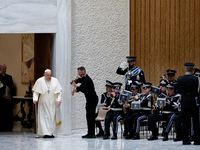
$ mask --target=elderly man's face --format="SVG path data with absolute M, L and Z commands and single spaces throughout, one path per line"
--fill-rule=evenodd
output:
M 1 74 L 5 74 L 6 72 L 6 66 L 1 66 Z
M 47 71 L 49 72 L 45 72 L 44 75 L 46 80 L 49 81 L 51 80 L 51 71 Z

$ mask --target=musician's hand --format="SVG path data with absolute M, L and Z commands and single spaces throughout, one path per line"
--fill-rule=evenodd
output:
M 124 107 L 126 108 L 130 108 L 130 104 L 125 104 Z
M 73 96 L 75 92 L 74 91 L 73 89 L 71 92 L 72 96 Z
M 111 93 L 109 91 L 107 94 L 107 97 L 110 97 L 111 95 Z
M 73 80 L 72 84 L 76 89 L 77 87 L 77 86 L 75 82 Z
M 170 101 L 168 99 L 166 103 L 169 105 L 170 105 Z
M 57 106 L 58 108 L 61 104 L 61 102 L 59 101 L 57 101 Z
M 35 101 L 34 99 L 33 102 L 36 106 L 37 102 L 36 99 Z
M 162 106 L 158 107 L 161 109 L 164 107 Z

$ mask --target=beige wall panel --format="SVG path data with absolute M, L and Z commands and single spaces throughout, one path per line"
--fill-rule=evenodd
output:
M 130 11 L 131 12 L 130 19 L 130 31 L 131 41 L 130 50 L 131 50 L 130 54 L 137 57 L 137 65 L 145 72 L 146 81 L 152 82 L 154 85 L 158 85 L 161 75 L 169 68 L 177 70 L 176 78 L 177 77 L 184 74 L 184 68 L 183 64 L 186 62 L 194 62 L 196 68 L 200 68 L 200 58 L 199 60 L 200 52 L 200 1 L 192 0 L 131 0 Z
M 150 5 L 149 1 L 145 1 L 146 5 L 145 3 L 146 8 L 144 9 L 146 9 L 145 14 L 145 39 L 144 38 L 145 42 L 145 49 L 144 53 L 145 53 L 144 57 L 145 61 L 145 65 L 144 68 L 146 81 L 150 81 L 150 71 L 152 59 L 150 57 Z
M 195 53 L 194 51 L 195 55 L 195 59 L 194 57 L 195 61 L 195 67 L 200 68 L 200 2 L 199 0 L 195 0 Z
M 155 60 L 154 62 L 155 58 L 155 50 L 154 52 L 155 48 L 155 1 L 157 0 L 154 0 L 150 1 L 150 57 L 151 59 L 150 63 L 151 65 L 149 73 L 150 71 L 150 82 L 155 83 L 155 81 L 156 81 L 154 76 L 155 72 Z

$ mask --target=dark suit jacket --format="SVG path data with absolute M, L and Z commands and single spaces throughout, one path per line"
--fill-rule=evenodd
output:
M 198 78 L 192 75 L 187 75 L 189 74 L 182 76 L 180 76 L 177 80 L 177 86 L 180 93 L 182 95 L 181 100 L 181 108 L 192 108 L 196 107 L 196 102 L 195 97 L 198 97 Z
M 1 88 L 0 89 L 0 97 L 2 97 L 5 93 L 6 86 L 8 86 L 10 89 L 10 95 L 13 96 L 14 92 L 14 88 L 13 83 L 12 76 L 11 76 L 7 74 L 4 75 L 4 77 L 1 73 L 0 75 L 0 81 L 5 85 Z

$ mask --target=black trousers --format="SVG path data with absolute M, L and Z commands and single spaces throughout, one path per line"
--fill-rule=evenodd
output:
M 127 126 L 129 134 L 129 136 L 133 136 L 133 135 L 135 131 L 134 129 L 136 128 L 135 125 L 136 127 L 135 122 L 137 122 L 137 119 L 139 115 L 140 117 L 140 113 L 138 112 L 131 111 L 133 112 L 131 113 L 126 114 Z
M 193 118 L 193 122 L 194 134 L 194 142 L 200 142 L 200 135 L 199 131 L 200 133 L 199 124 L 199 107 L 194 107 L 196 108 L 182 108 L 182 119 L 183 131 L 182 129 L 183 137 L 183 142 L 189 141 L 189 134 L 191 123 L 191 118 Z
M 1 118 L 0 129 L 1 131 L 12 130 L 13 126 L 13 104 L 12 100 L 8 99 L 0 98 L 0 110 Z
M 175 125 L 176 137 L 181 138 L 182 138 L 182 114 L 180 113 L 181 114 L 177 114 L 174 119 L 175 119 Z
M 158 129 L 156 125 L 156 122 L 159 121 L 166 121 L 165 127 L 166 127 L 165 133 L 168 134 L 171 128 L 171 124 L 169 124 L 173 116 L 174 118 L 175 114 L 161 114 L 155 113 L 148 116 L 148 127 L 151 132 L 152 130 L 152 134 L 156 136 L 157 134 L 158 136 Z
M 110 124 L 112 120 L 113 123 L 113 134 L 117 134 L 118 128 L 118 122 L 122 117 L 122 111 L 114 111 L 110 110 L 106 113 L 105 120 L 105 128 L 104 133 L 105 135 L 110 136 Z
M 96 108 L 98 101 L 98 99 L 94 100 L 96 99 L 94 99 L 90 101 L 87 101 L 86 106 L 86 117 L 87 123 L 88 133 L 86 134 L 93 136 L 95 135 L 95 114 Z

